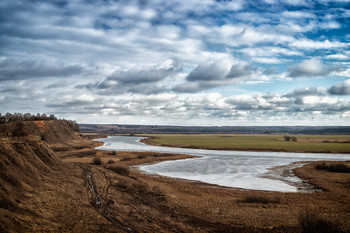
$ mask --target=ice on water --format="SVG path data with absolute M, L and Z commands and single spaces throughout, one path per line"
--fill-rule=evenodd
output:
M 237 188 L 287 192 L 298 192 L 297 186 L 292 183 L 297 183 L 301 181 L 296 177 L 288 177 L 283 180 L 266 178 L 264 174 L 268 172 L 269 168 L 278 166 L 287 165 L 293 162 L 302 161 L 331 160 L 350 160 L 350 155 L 344 154 L 322 154 L 300 153 L 270 152 L 257 152 L 223 151 L 191 149 L 151 146 L 140 143 L 141 137 L 111 136 L 110 137 L 97 140 L 104 142 L 104 146 L 99 147 L 96 149 L 106 150 L 129 151 L 146 151 L 166 153 L 177 153 L 201 156 L 197 158 L 171 161 L 167 161 L 150 165 L 145 165 L 139 166 L 139 169 L 145 172 L 170 177 L 199 181 L 224 186 Z

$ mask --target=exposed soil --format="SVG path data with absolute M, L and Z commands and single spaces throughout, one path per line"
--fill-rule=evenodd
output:
M 29 142 L 0 141 L 0 232 L 302 232 L 306 232 L 305 221 L 316 232 L 350 232 L 350 173 L 338 173 L 315 169 L 316 161 L 295 169 L 294 173 L 323 192 L 303 193 L 285 193 L 234 189 L 205 184 L 144 174 L 129 166 L 171 159 L 187 158 L 189 156 L 153 153 L 100 151 L 93 148 L 100 144 L 74 135 L 74 140 L 68 143 L 64 141 L 48 142 L 43 141 Z M 97 157 L 101 159 L 102 165 L 95 165 L 91 162 Z M 60 137 L 71 132 L 61 130 Z M 313 216 L 306 220 L 304 216 Z M 342 162 L 349 166 L 350 162 Z M 326 162 L 330 164 L 338 162 Z

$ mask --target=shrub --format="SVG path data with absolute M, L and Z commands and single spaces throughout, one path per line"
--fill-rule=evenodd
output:
M 164 193 L 161 191 L 159 187 L 156 186 L 154 187 L 147 192 L 148 195 L 157 199 L 157 201 L 166 201 L 166 197 Z
M 132 159 L 128 157 L 124 157 L 119 160 L 121 161 L 131 161 Z
M 113 186 L 122 191 L 129 192 L 135 194 L 142 194 L 142 198 L 145 198 L 149 191 L 149 187 L 145 184 L 138 182 L 132 181 L 125 179 L 119 179 L 118 182 L 112 184 L 112 186 Z
M 284 140 L 286 141 L 290 141 L 291 139 L 291 137 L 289 136 L 284 136 Z
M 276 196 L 277 197 L 270 197 L 259 195 L 247 195 L 243 200 L 243 202 L 248 203 L 252 203 L 269 204 L 280 203 L 280 198 Z
M 23 122 L 17 122 L 15 127 L 12 133 L 13 136 L 21 137 L 26 136 L 28 136 L 28 132 L 24 129 L 24 125 Z
M 142 159 L 146 158 L 146 155 L 140 154 L 142 155 L 138 155 L 137 158 L 138 159 Z
M 333 164 L 327 165 L 327 164 L 323 162 L 324 163 L 316 165 L 316 169 L 319 170 L 326 170 L 330 172 L 348 173 L 350 173 L 350 167 L 342 163 Z
M 327 221 L 320 217 L 318 213 L 309 209 L 305 209 L 304 211 L 299 214 L 299 216 L 298 220 L 303 233 L 326 233 L 331 232 L 335 233 L 340 232 L 338 228 L 333 224 L 331 222 Z
M 130 173 L 128 168 L 124 166 L 110 166 L 112 167 L 107 167 L 108 169 L 113 171 L 118 174 L 124 176 L 129 176 Z
M 109 155 L 116 155 L 117 154 L 116 151 L 113 151 L 109 152 Z
M 106 163 L 110 164 L 114 164 L 116 162 L 113 160 L 108 160 L 108 162 Z
M 101 165 L 102 164 L 102 160 L 100 158 L 96 157 L 93 159 L 93 164 L 97 165 Z
M 125 180 L 118 180 L 118 182 L 112 183 L 112 187 L 113 186 L 120 190 L 124 190 L 126 191 L 129 187 L 129 182 L 128 182 Z

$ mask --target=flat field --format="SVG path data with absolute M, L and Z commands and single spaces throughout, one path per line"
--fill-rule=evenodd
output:
M 285 141 L 284 135 L 231 135 L 205 134 L 197 135 L 175 134 L 159 134 L 155 135 L 146 135 L 150 137 L 143 142 L 150 144 L 157 145 L 191 148 L 216 149 L 234 150 L 257 151 L 276 151 L 299 152 L 309 152 L 332 153 L 350 153 L 350 135 L 289 135 L 292 137 L 296 137 L 297 141 Z

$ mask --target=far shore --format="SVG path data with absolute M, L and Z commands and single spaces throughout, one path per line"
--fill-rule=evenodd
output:
M 215 150 L 236 151 L 241 151 L 262 152 L 279 152 L 300 153 L 311 153 L 332 154 L 350 154 L 350 151 L 342 152 L 333 151 L 329 150 L 325 151 L 303 150 L 295 150 L 277 149 L 247 148 L 239 148 L 225 147 L 217 148 L 207 147 L 199 146 L 201 147 L 190 145 L 185 145 L 165 144 L 155 143 L 153 140 L 157 138 L 156 136 L 146 136 L 146 138 L 141 140 L 141 142 L 148 145 L 157 146 L 170 147 L 179 148 L 196 149 L 211 150 Z

